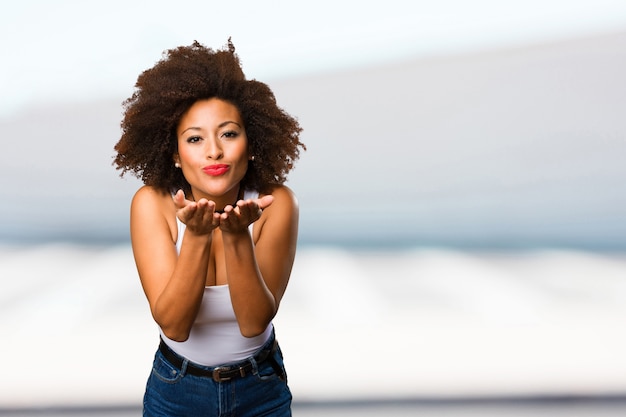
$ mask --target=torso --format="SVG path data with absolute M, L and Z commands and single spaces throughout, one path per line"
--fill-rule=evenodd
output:
M 251 355 L 269 339 L 273 327 L 271 322 L 262 334 L 251 338 L 243 337 L 240 332 L 231 301 L 226 275 L 224 252 L 220 229 L 214 230 L 207 276 L 202 302 L 188 338 L 185 342 L 176 342 L 166 337 L 161 329 L 161 337 L 169 347 L 182 356 L 196 363 L 209 366 L 235 362 Z M 176 218 L 174 209 L 174 227 L 172 236 L 177 252 L 180 252 L 186 227 L 181 221 Z M 256 194 L 248 195 L 244 198 L 256 198 Z

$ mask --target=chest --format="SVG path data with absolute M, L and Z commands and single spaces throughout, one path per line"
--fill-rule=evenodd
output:
M 213 233 L 211 244 L 211 248 L 209 256 L 209 260 L 207 266 L 206 283 L 205 285 L 209 287 L 213 286 L 228 285 L 228 278 L 224 246 L 222 238 L 222 232 L 217 228 Z M 177 224 L 176 247 L 177 253 L 180 253 L 180 249 L 184 238 L 185 228 L 186 230 L 185 224 L 176 219 Z M 250 225 L 249 231 L 253 236 L 253 225 Z
M 217 286 L 228 284 L 226 265 L 223 242 L 222 240 L 221 231 L 218 229 L 213 232 L 213 236 L 208 266 L 206 282 L 206 286 Z

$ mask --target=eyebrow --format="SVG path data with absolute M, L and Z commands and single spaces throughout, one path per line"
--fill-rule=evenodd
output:
M 238 123 L 234 121 L 225 121 L 218 125 L 219 129 L 220 128 L 232 123 L 233 124 L 234 124 L 241 128 L 241 125 Z
M 220 123 L 217 128 L 221 128 L 229 124 L 234 124 L 241 128 L 241 125 L 238 123 L 234 121 L 227 121 Z M 201 127 L 191 126 L 182 131 L 181 134 L 182 134 L 189 130 L 194 130 L 198 131 L 203 129 Z

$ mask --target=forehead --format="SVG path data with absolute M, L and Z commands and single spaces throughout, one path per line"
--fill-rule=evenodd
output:
M 191 126 L 203 127 L 207 128 L 219 126 L 225 122 L 231 121 L 242 125 L 241 115 L 237 107 L 230 102 L 216 98 L 197 100 L 182 116 L 179 123 L 179 129 Z

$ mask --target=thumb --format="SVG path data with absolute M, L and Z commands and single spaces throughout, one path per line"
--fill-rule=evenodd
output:
M 184 192 L 182 190 L 178 190 L 174 196 L 173 198 L 175 205 L 177 209 L 181 209 L 185 207 L 186 205 Z
M 264 209 L 271 205 L 275 198 L 271 195 L 266 195 L 256 201 L 260 209 Z

